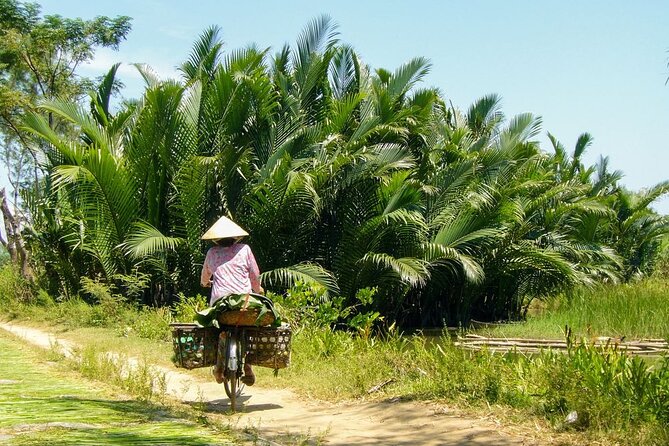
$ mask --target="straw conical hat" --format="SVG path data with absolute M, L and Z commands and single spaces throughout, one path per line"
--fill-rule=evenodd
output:
M 205 240 L 212 240 L 224 238 L 239 237 L 248 236 L 249 234 L 239 226 L 229 219 L 223 216 L 217 220 L 201 238 Z

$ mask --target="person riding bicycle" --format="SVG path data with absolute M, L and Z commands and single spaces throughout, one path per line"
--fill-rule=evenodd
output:
M 247 294 L 251 292 L 263 294 L 264 290 L 261 285 L 259 277 L 260 273 L 254 256 L 249 246 L 238 241 L 249 234 L 228 218 L 222 217 L 202 236 L 202 240 L 211 240 L 215 245 L 209 249 L 204 260 L 201 276 L 201 283 L 203 287 L 212 287 L 210 302 L 211 307 L 218 300 L 230 294 Z M 255 377 L 251 365 L 244 364 L 244 373 L 240 381 L 249 386 L 254 385 Z M 220 360 L 213 369 L 214 377 L 219 384 L 223 381 L 223 368 Z

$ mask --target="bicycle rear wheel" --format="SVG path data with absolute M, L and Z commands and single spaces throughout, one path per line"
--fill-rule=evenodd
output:
M 224 380 L 224 385 L 225 391 L 231 402 L 231 406 L 233 410 L 236 405 L 236 401 L 237 397 L 241 395 L 244 389 L 244 385 L 238 376 L 228 378 L 227 376 Z
M 241 380 L 243 365 L 241 354 L 242 348 L 241 344 L 236 334 L 229 333 L 225 353 L 225 359 L 224 386 L 226 393 L 230 400 L 231 409 L 235 411 L 237 397 L 241 395 L 244 385 Z

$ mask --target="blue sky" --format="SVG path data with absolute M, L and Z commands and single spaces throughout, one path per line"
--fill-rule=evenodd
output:
M 95 61 L 81 70 L 84 75 L 100 75 L 116 61 L 147 63 L 164 76 L 177 76 L 175 66 L 185 59 L 195 39 L 207 25 L 220 25 L 227 48 L 237 48 L 251 43 L 274 48 L 293 42 L 308 20 L 326 12 L 339 24 L 340 39 L 354 46 L 368 65 L 393 69 L 417 55 L 432 61 L 432 68 L 425 85 L 438 87 L 453 104 L 465 110 L 475 99 L 492 92 L 501 95 L 506 116 L 527 112 L 543 116 L 544 148 L 549 149 L 545 132 L 549 131 L 571 149 L 580 133 L 589 131 L 595 139 L 584 160 L 592 164 L 602 155 L 610 157 L 610 167 L 625 172 L 623 183 L 631 189 L 639 189 L 669 179 L 669 85 L 664 85 L 669 73 L 669 1 L 418 1 L 271 1 L 196 1 L 118 0 L 112 1 L 42 0 L 43 13 L 88 18 L 98 15 L 127 15 L 133 17 L 133 30 L 118 52 L 100 51 Z M 127 85 L 125 95 L 131 97 L 141 94 L 142 81 L 131 66 L 121 68 L 121 78 Z M 669 213 L 669 199 L 655 205 L 660 212 Z

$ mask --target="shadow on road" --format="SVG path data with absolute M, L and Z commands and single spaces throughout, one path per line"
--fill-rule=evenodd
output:
M 207 413 L 220 413 L 222 414 L 230 412 L 230 401 L 226 398 L 221 398 L 204 402 L 200 401 L 187 401 L 186 403 Z M 244 395 L 240 395 L 237 400 L 237 413 L 249 413 L 267 411 L 282 409 L 282 405 L 269 403 L 257 404 L 244 404 L 252 397 Z

